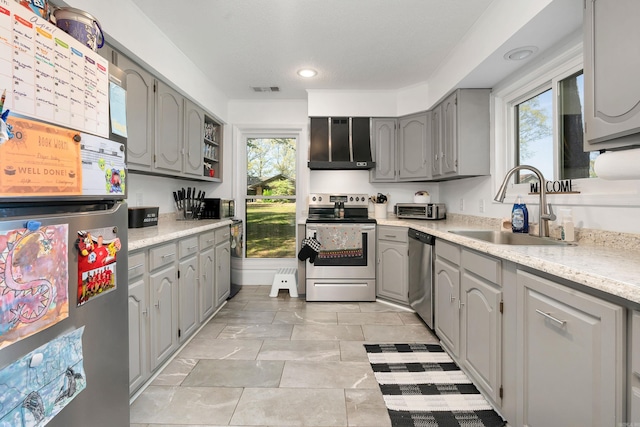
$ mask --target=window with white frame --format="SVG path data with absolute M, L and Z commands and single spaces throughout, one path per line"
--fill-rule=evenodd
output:
M 492 146 L 494 154 L 492 166 L 492 195 L 497 191 L 509 170 L 519 164 L 530 164 L 536 166 L 536 157 L 543 158 L 537 164 L 547 181 L 571 179 L 573 194 L 554 194 L 549 202 L 558 206 L 637 206 L 640 202 L 640 188 L 635 181 L 609 181 L 597 177 L 592 169 L 599 152 L 583 153 L 582 130 L 582 114 L 578 115 L 578 108 L 581 114 L 584 108 L 582 82 L 583 57 L 582 52 L 582 39 L 580 35 L 552 53 L 547 58 L 522 69 L 495 86 L 492 92 L 494 124 Z M 542 153 L 520 161 L 519 127 L 518 109 L 522 109 L 521 104 L 548 91 L 548 101 L 542 97 L 537 100 L 538 108 L 546 107 L 546 125 L 524 137 L 530 136 L 534 142 L 523 150 L 534 147 Z M 538 195 L 527 195 L 531 187 L 526 182 L 529 177 L 523 174 L 522 184 L 517 184 L 519 178 L 515 173 L 510 182 L 515 184 L 508 187 L 506 201 L 514 200 L 520 194 L 528 203 L 535 204 L 538 200 Z M 589 156 L 587 172 L 585 155 Z M 575 153 L 579 156 L 578 160 L 573 157 Z
M 532 90 L 510 101 L 508 108 L 512 109 L 514 154 L 514 165 L 530 165 L 540 170 L 547 180 L 555 180 L 591 178 L 596 176 L 592 166 L 599 152 L 583 152 L 583 117 L 584 105 L 583 74 L 581 70 L 566 70 L 556 75 L 552 75 L 548 81 Z M 536 176 L 528 170 L 521 170 L 516 177 L 516 183 L 526 183 L 537 180 Z
M 244 193 L 245 211 L 246 258 L 294 258 L 296 251 L 296 151 L 297 139 L 292 137 L 247 137 L 246 142 L 246 189 Z

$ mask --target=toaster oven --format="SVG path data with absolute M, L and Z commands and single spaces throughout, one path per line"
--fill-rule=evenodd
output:
M 433 220 L 446 219 L 446 209 L 445 204 L 439 203 L 398 203 L 396 206 L 396 214 L 397 218 L 424 219 Z

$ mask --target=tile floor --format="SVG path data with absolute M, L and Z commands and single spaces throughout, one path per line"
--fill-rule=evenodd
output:
M 314 426 L 328 427 L 349 426 L 373 427 L 391 426 L 382 396 L 366 356 L 363 343 L 403 342 L 438 342 L 436 338 L 415 314 L 394 306 L 378 302 L 358 303 L 307 302 L 302 298 L 290 298 L 286 290 L 281 290 L 277 298 L 269 298 L 270 286 L 244 286 L 197 334 L 131 406 L 131 427 L 214 426 Z

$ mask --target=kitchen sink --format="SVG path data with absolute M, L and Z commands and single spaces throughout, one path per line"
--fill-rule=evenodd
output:
M 448 232 L 455 234 L 495 244 L 508 245 L 546 245 L 567 246 L 576 245 L 571 243 L 550 238 L 504 231 L 486 230 L 452 230 Z

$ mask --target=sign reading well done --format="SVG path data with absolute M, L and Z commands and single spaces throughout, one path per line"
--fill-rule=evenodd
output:
M 109 135 L 108 80 L 108 61 L 51 23 L 43 19 L 13 0 L 0 0 L 0 94 L 6 91 L 4 108 L 18 114 L 105 137 Z
M 82 191 L 82 171 L 79 132 L 40 122 L 20 117 L 9 116 L 7 122 L 11 128 L 12 138 L 0 145 L 0 193 L 3 197 L 22 196 L 45 196 L 80 195 Z

